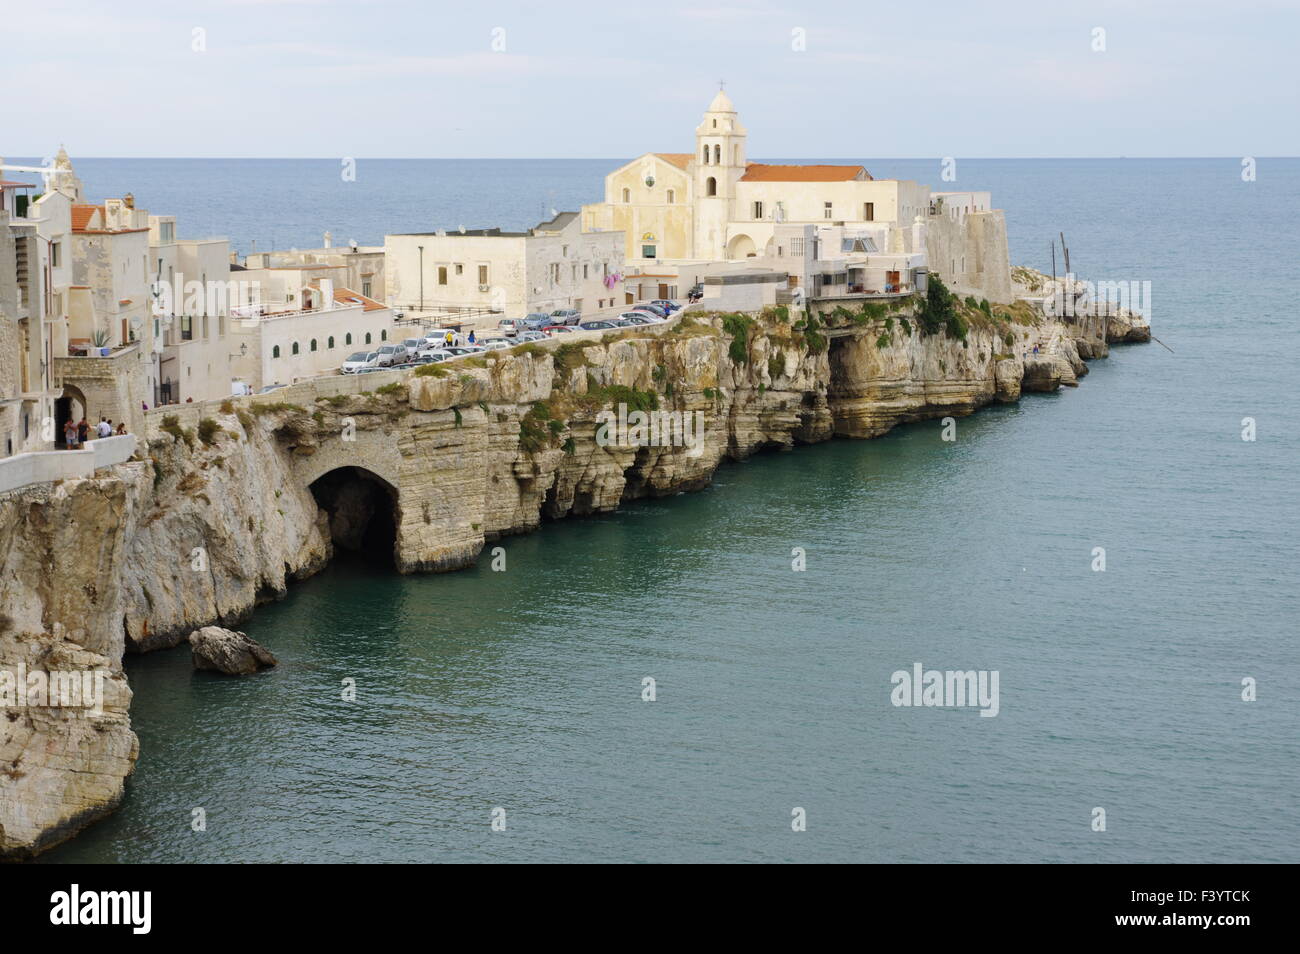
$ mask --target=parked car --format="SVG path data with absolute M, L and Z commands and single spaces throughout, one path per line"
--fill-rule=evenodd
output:
M 406 338 L 402 343 L 406 350 L 409 357 L 414 357 L 424 344 L 424 338 Z
M 650 319 L 652 323 L 658 323 L 668 320 L 654 312 L 638 307 L 624 313 L 619 317 L 638 315 Z
M 584 330 L 606 330 L 616 327 L 614 322 L 607 320 L 593 320 L 580 323 L 579 327 Z
M 514 337 L 518 332 L 522 326 L 522 319 L 510 319 L 501 319 L 498 323 L 498 330 L 499 334 L 509 337 Z
M 552 336 L 561 333 L 573 333 L 573 327 L 562 325 L 549 325 L 542 328 L 541 331 L 546 334 Z
M 543 341 L 547 340 L 548 336 L 540 330 L 527 330 L 519 333 L 516 337 L 516 342 L 530 342 Z
M 522 321 L 522 327 L 531 330 L 538 330 L 547 325 L 554 323 L 550 315 L 543 313 L 529 313 Z
M 286 385 L 277 383 L 269 385 L 263 387 L 256 392 L 259 394 L 265 394 L 288 386 Z
M 426 360 L 432 362 L 439 362 L 448 360 L 454 357 L 451 353 L 443 349 L 431 349 L 422 350 L 417 360 Z
M 394 345 L 390 344 L 381 346 L 377 349 L 378 361 L 378 366 L 387 367 L 395 364 L 404 362 L 406 357 L 406 350 L 404 345 Z
M 552 320 L 548 323 L 555 324 L 573 326 L 578 325 L 581 321 L 581 315 L 579 311 L 575 309 L 557 309 L 551 313 L 550 317 Z
M 680 310 L 682 306 L 673 300 L 662 299 L 655 300 L 651 303 L 664 309 L 670 315 L 675 312 Z
M 638 310 L 647 311 L 666 319 L 670 313 L 666 309 L 652 302 L 647 302 L 643 303 L 639 303 L 633 306 L 632 310 Z
M 649 325 L 657 323 L 654 316 L 647 314 L 628 313 L 624 316 L 621 316 L 622 319 L 636 325 Z
M 425 331 L 424 340 L 427 343 L 425 347 L 441 347 L 446 341 L 446 336 L 450 333 L 453 339 L 453 344 L 459 344 L 461 339 L 459 332 L 452 329 L 440 328 L 436 328 Z
M 378 366 L 378 352 L 361 351 L 351 354 L 343 363 L 340 370 L 345 374 L 358 372 L 366 368 L 373 368 Z
M 500 350 L 507 349 L 512 346 L 512 342 L 504 337 L 486 338 L 481 340 L 480 344 L 488 350 Z
M 388 368 L 376 366 L 374 367 L 368 367 L 359 369 L 356 373 L 361 374 L 365 374 L 389 370 Z

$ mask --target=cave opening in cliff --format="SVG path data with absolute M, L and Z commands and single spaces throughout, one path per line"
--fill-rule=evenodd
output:
M 311 484 L 310 488 L 319 507 L 328 514 L 331 538 L 337 550 L 352 553 L 390 566 L 395 564 L 397 514 L 397 494 L 395 488 L 378 476 L 362 468 L 347 466 L 330 471 Z

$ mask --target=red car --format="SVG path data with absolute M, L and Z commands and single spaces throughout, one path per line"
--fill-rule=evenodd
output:
M 573 333 L 573 328 L 563 325 L 549 325 L 539 329 L 549 336 L 553 336 L 557 333 Z

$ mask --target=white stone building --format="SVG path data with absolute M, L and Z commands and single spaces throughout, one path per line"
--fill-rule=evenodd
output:
M 385 242 L 386 276 L 389 300 L 404 310 L 417 314 L 442 313 L 497 313 L 510 317 L 571 307 L 588 313 L 621 301 L 624 238 L 619 232 L 584 233 L 578 213 L 566 212 L 527 231 L 511 232 L 493 229 L 387 235 Z
M 1010 301 L 1011 293 L 1003 214 L 992 208 L 987 193 L 965 193 L 935 204 L 928 186 L 908 180 L 874 179 L 862 165 L 779 165 L 750 162 L 747 155 L 747 132 L 727 94 L 718 92 L 695 131 L 695 147 L 692 153 L 647 153 L 606 176 L 604 201 L 582 208 L 583 227 L 589 231 L 610 230 L 624 233 L 630 296 L 647 297 L 652 291 L 675 298 L 685 293 L 700 264 L 775 257 L 781 228 L 791 224 L 867 231 L 879 253 L 935 257 L 934 267 L 957 292 L 983 294 L 997 301 Z M 967 210 L 960 217 L 941 214 L 937 209 L 958 204 Z M 897 283 L 901 294 L 911 290 L 904 278 Z

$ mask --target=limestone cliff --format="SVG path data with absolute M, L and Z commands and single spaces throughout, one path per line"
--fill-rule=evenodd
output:
M 0 636 L 0 666 L 55 659 L 71 667 L 109 669 L 114 687 L 104 715 L 88 722 L 32 709 L 6 714 L 0 737 L 0 854 L 29 854 L 55 842 L 116 805 L 136 755 L 121 667 L 122 653 L 173 646 L 205 624 L 233 625 L 327 563 L 337 547 L 385 546 L 398 572 L 449 571 L 472 564 L 492 539 L 534 529 L 542 520 L 612 511 L 624 500 L 704 488 L 721 461 L 841 436 L 873 437 L 902 422 L 972 411 L 990 402 L 1077 383 L 1087 357 L 1104 356 L 1107 338 L 1128 338 L 1130 327 L 1046 319 L 1028 307 L 959 302 L 943 327 L 928 327 L 922 302 L 815 309 L 811 316 L 774 308 L 761 315 L 691 314 L 668 326 L 612 332 L 593 339 L 530 345 L 424 369 L 416 374 L 316 379 L 268 395 L 176 409 L 175 416 L 153 415 L 139 458 L 98 478 L 19 490 L 0 502 L 0 593 L 9 626 Z M 622 446 L 599 440 L 601 413 L 622 406 L 702 415 L 702 438 L 697 445 Z

